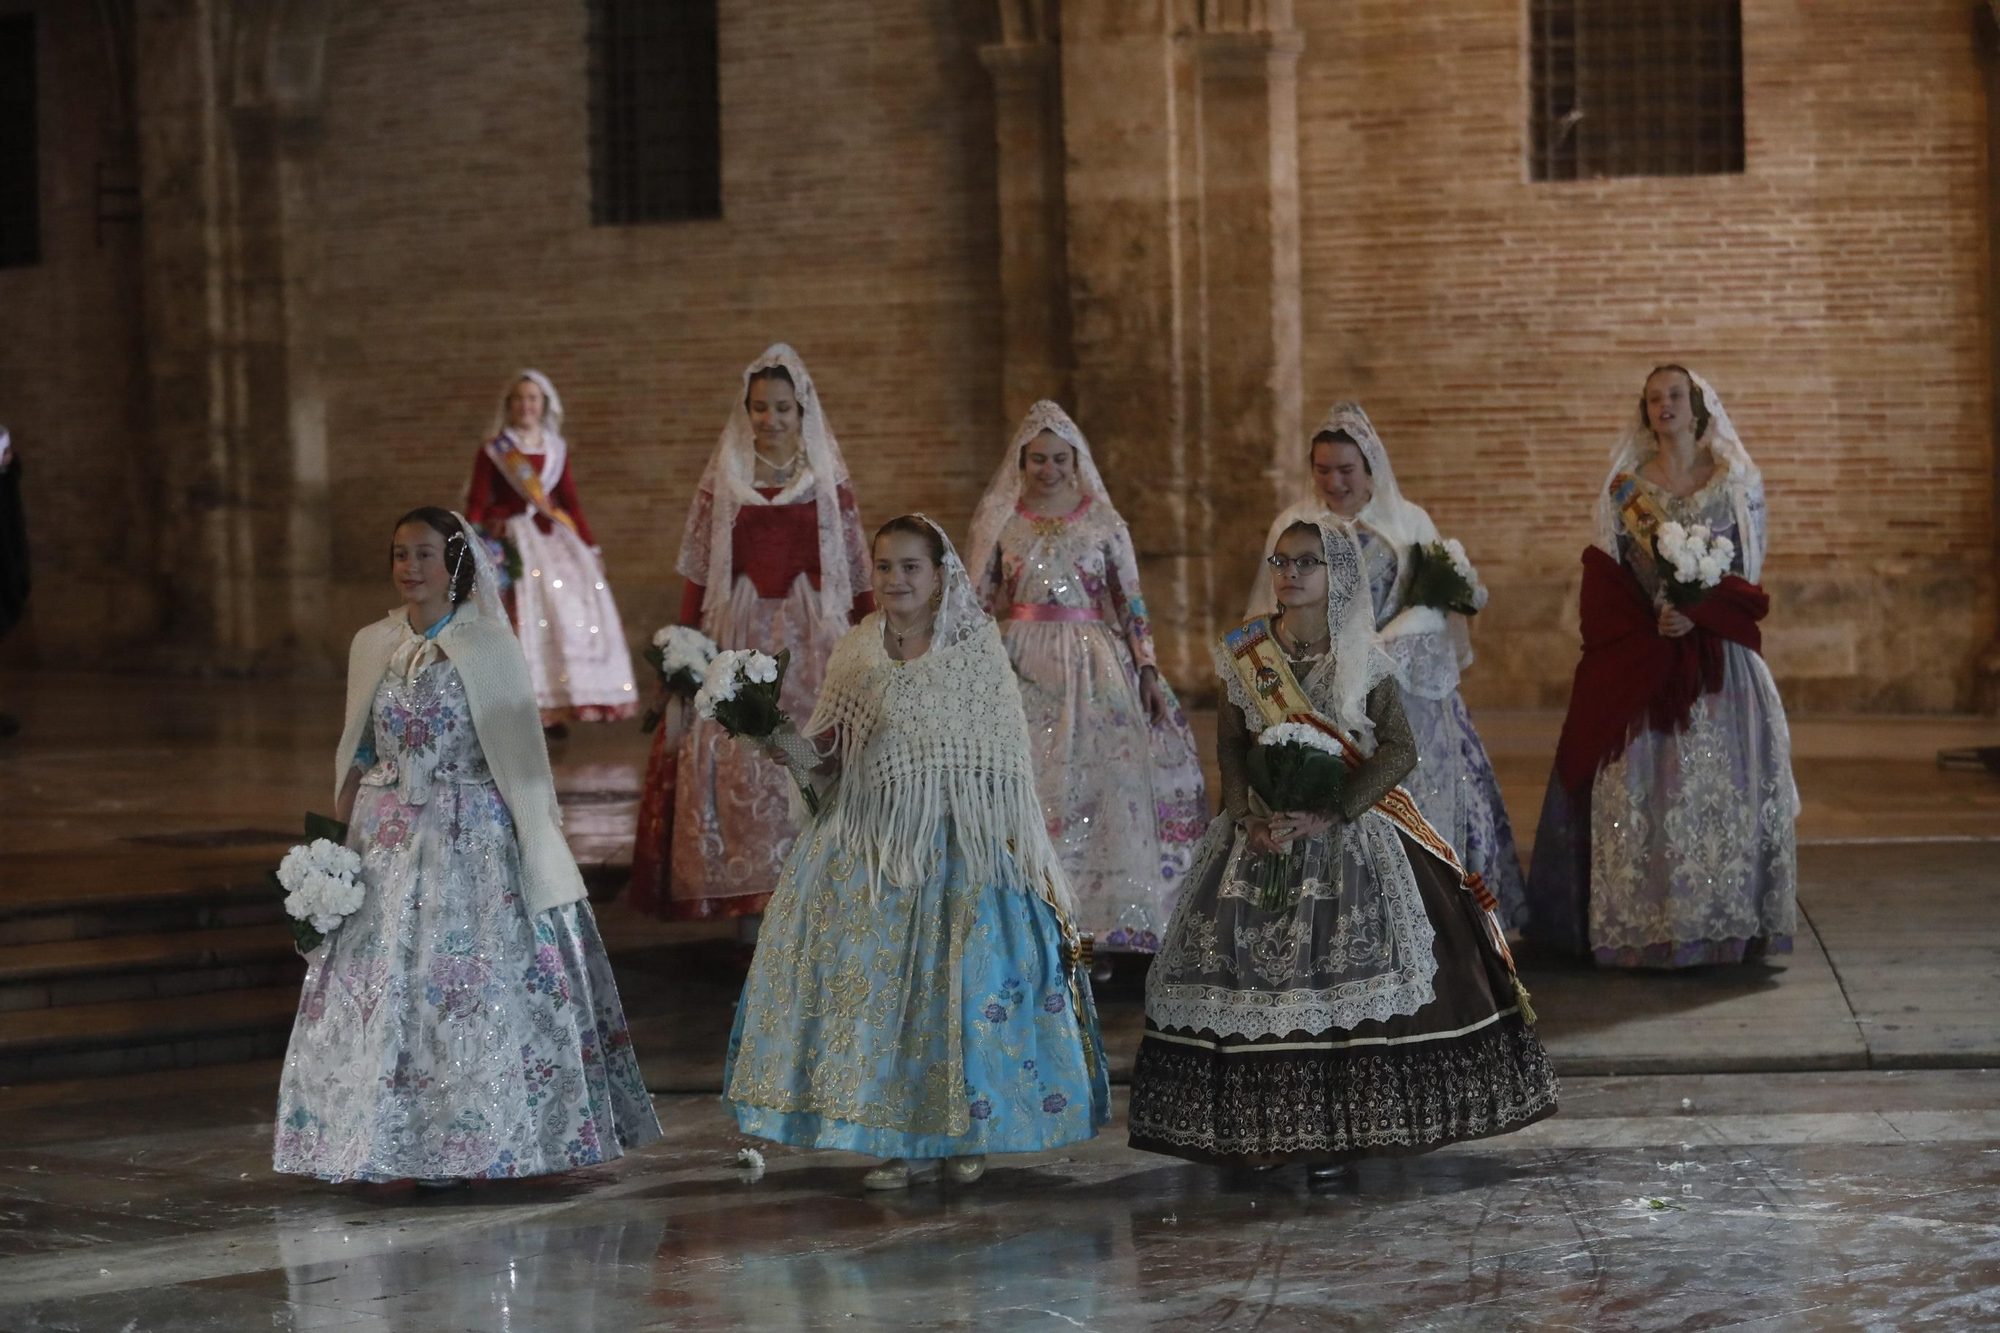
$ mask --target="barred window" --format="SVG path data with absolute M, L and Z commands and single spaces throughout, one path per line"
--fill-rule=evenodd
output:
M 589 0 L 592 218 L 595 225 L 627 225 L 722 216 L 717 0 Z
M 41 261 L 36 70 L 36 26 L 33 14 L 0 15 L 0 268 L 35 265 Z
M 1744 123 L 1740 0 L 1529 0 L 1531 91 L 1529 145 L 1530 173 L 1533 180 L 1736 173 L 1744 170 Z

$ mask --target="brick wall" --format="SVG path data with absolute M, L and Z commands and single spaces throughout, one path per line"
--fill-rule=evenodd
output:
M 562 392 L 582 503 L 602 544 L 628 630 L 638 642 L 679 608 L 674 564 L 692 492 L 750 359 L 772 341 L 790 340 L 807 359 L 847 458 L 866 523 L 922 506 L 956 529 L 968 516 L 1008 428 L 1000 419 L 991 87 L 975 55 L 981 29 L 970 7 L 854 0 L 787 6 L 784 22 L 758 22 L 758 7 L 724 3 L 721 46 L 725 219 L 660 226 L 594 229 L 589 223 L 584 5 L 518 0 L 436 0 L 420 5 L 355 7 L 335 24 L 328 46 L 324 211 L 327 267 L 329 433 L 335 456 L 339 634 L 385 604 L 384 527 L 402 506 L 457 497 L 505 380 L 523 364 L 545 369 Z
M 1740 176 L 1531 184 L 1525 174 L 1523 8 L 1519 0 L 1470 0 L 1430 8 L 1389 0 L 1300 4 L 1307 39 L 1300 92 L 1306 416 L 1349 394 L 1366 402 L 1395 459 L 1402 487 L 1467 544 L 1494 589 L 1467 693 L 1485 702 L 1559 703 L 1574 663 L 1574 572 L 1607 456 L 1652 364 L 1682 360 L 1714 381 L 1765 476 L 1771 516 L 1769 655 L 1793 706 L 1951 708 L 1969 697 L 1971 657 L 1992 633 L 1992 463 L 1985 310 L 1984 95 L 1963 0 L 1826 0 L 1743 4 L 1747 170 Z
M 1347 394 L 1365 400 L 1393 450 L 1406 489 L 1470 547 L 1494 588 L 1467 691 L 1481 703 L 1559 703 L 1574 662 L 1574 571 L 1606 453 L 1654 362 L 1683 359 L 1715 380 L 1767 477 L 1773 523 L 1769 652 L 1793 707 L 1949 709 L 1969 701 L 1971 660 L 1994 624 L 1991 404 L 1986 360 L 1984 106 L 1965 0 L 1745 3 L 1748 171 L 1728 178 L 1529 184 L 1524 167 L 1525 31 L 1520 1 L 1298 0 L 1305 417 Z M 296 141 L 315 144 L 316 234 L 278 239 L 323 262 L 316 302 L 331 461 L 333 582 L 318 656 L 334 662 L 354 625 L 384 607 L 383 526 L 404 506 L 457 496 L 503 380 L 523 363 L 548 370 L 565 395 L 579 481 L 635 640 L 678 605 L 673 561 L 688 500 L 747 359 L 777 337 L 799 345 L 818 378 L 870 522 L 922 506 L 960 531 L 1003 439 L 993 93 L 978 58 L 988 7 L 895 0 L 808 0 L 762 22 L 763 6 L 723 4 L 724 220 L 633 229 L 589 226 L 583 0 L 431 0 L 340 8 L 326 37 L 323 99 Z M 111 623 L 166 623 L 145 605 L 152 518 L 134 235 L 93 236 L 91 174 L 114 127 L 91 8 L 43 1 L 48 262 L 0 275 L 0 412 L 30 452 L 41 615 L 16 641 L 113 662 Z M 101 543 L 73 540 L 76 524 L 103 512 L 119 518 Z M 267 0 L 213 0 L 251 32 Z
M 130 162 L 119 125 L 96 7 L 51 0 L 5 0 L 0 10 L 37 15 L 42 252 L 39 266 L 0 269 L 0 422 L 9 428 L 22 455 L 35 584 L 28 620 L 0 648 L 0 663 L 73 662 L 76 654 L 99 655 L 117 641 L 119 627 L 150 624 L 150 510 L 145 502 L 150 472 L 144 449 L 145 385 L 140 367 L 137 226 L 127 223 L 96 226 L 96 164 Z M 129 166 L 109 179 L 130 184 Z

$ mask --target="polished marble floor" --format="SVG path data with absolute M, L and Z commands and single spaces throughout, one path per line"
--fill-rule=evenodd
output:
M 268 1171 L 274 1062 L 0 1089 L 0 1331 L 367 1330 L 923 1329 L 962 1330 L 1971 1330 L 2000 1328 L 2000 882 L 2000 780 L 1936 770 L 1936 747 L 2000 741 L 2000 726 L 1966 719 L 1798 721 L 1803 885 L 1800 951 L 1775 965 L 1649 979 L 1531 967 L 1544 1034 L 1566 1077 L 1562 1114 L 1520 1134 L 1394 1164 L 1370 1163 L 1325 1190 L 1294 1172 L 1239 1176 L 1131 1152 L 1119 1127 L 1072 1153 L 997 1163 L 981 1184 L 869 1196 L 858 1187 L 863 1159 L 761 1146 L 768 1166 L 753 1178 L 713 1096 L 735 977 L 717 931 L 650 924 L 613 902 L 600 911 L 668 1137 L 619 1164 L 550 1181 L 479 1185 L 440 1195 L 298 1183 Z M 107 855 L 132 837 L 290 824 L 323 794 L 333 689 L 0 676 L 0 701 L 30 724 L 0 755 L 0 854 Z M 644 750 L 625 729 L 597 728 L 557 752 L 573 834 L 586 861 L 621 856 Z M 1555 719 L 1481 715 L 1518 822 L 1531 827 Z M 1104 1003 L 1114 1071 L 1128 1062 L 1138 1017 L 1130 977 Z

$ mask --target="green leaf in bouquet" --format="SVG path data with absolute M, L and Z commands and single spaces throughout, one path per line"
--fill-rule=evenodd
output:
M 1442 543 L 1417 543 L 1410 550 L 1411 570 L 1404 597 L 1405 605 L 1424 606 L 1468 616 L 1477 614 L 1476 592 L 1452 562 L 1449 553 Z
M 1251 784 L 1271 811 L 1328 811 L 1336 807 L 1348 772 L 1343 759 L 1316 748 L 1291 742 L 1277 745 L 1252 745 L 1245 770 Z
M 309 812 L 305 817 L 304 828 L 305 838 L 308 843 L 323 838 L 338 845 L 345 845 L 349 825 L 329 817 Z
M 287 912 L 286 919 L 290 927 L 295 946 L 301 953 L 308 953 L 319 946 L 325 937 L 308 921 L 292 918 Z M 282 902 L 289 895 L 279 878 L 277 871 L 273 869 L 266 872 L 267 880 Z

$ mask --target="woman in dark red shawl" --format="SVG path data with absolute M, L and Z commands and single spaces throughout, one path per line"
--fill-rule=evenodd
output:
M 1768 599 L 1758 585 L 1766 544 L 1763 482 L 1712 387 L 1680 366 L 1664 366 L 1649 375 L 1634 424 L 1621 441 L 1599 503 L 1598 544 L 1585 551 L 1581 609 L 1584 648 L 1538 830 L 1527 888 L 1526 936 L 1609 966 L 1667 968 L 1744 960 L 1790 949 L 1796 914 L 1795 820 L 1798 812 L 1786 715 L 1759 650 Z M 1726 575 L 1695 605 L 1673 605 L 1655 553 L 1654 535 L 1665 522 L 1704 527 L 1733 545 Z

